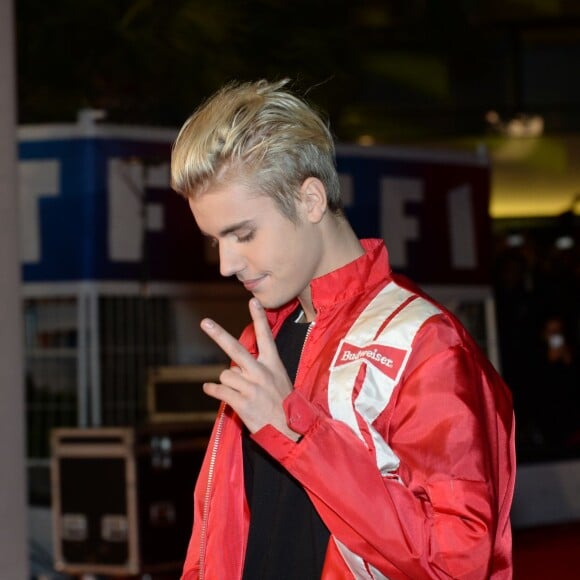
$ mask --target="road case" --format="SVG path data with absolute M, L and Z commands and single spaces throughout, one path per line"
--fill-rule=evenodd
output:
M 171 424 L 116 428 L 66 428 L 53 430 L 51 441 L 51 475 L 55 570 L 71 574 L 89 573 L 113 575 L 150 574 L 180 569 L 184 559 L 193 519 L 193 489 L 208 442 L 211 426 L 207 421 L 194 424 Z
M 226 368 L 226 364 L 199 364 L 191 365 L 160 366 L 149 370 L 147 384 L 147 398 L 148 420 L 153 423 L 172 422 L 211 421 L 215 419 L 220 402 L 204 393 L 202 388 L 204 382 L 219 382 L 219 375 Z

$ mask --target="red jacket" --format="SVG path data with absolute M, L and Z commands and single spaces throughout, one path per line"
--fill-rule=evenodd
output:
M 284 402 L 289 426 L 304 437 L 296 444 L 269 425 L 252 436 L 302 484 L 331 533 L 322 579 L 370 578 L 413 579 L 430 578 L 501 579 L 512 578 L 510 511 L 515 475 L 514 428 L 511 398 L 506 386 L 458 321 L 449 313 L 390 272 L 386 249 L 381 240 L 364 240 L 365 256 L 310 283 L 317 318 L 305 345 L 293 391 Z M 221 408 L 195 490 L 194 524 L 182 579 L 233 580 L 241 577 L 249 518 L 244 489 L 240 420 L 230 407 Z M 274 334 L 297 303 L 268 314 Z M 240 339 L 251 352 L 256 352 L 255 335 L 250 325 Z

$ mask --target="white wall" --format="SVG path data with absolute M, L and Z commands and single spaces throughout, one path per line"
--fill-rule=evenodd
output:
M 16 106 L 14 28 L 14 11 L 13 0 L 0 0 L 0 578 L 8 580 L 25 580 L 28 576 L 26 488 L 25 473 L 23 355 L 20 289 L 20 264 L 18 248 L 17 189 Z
M 514 500 L 511 515 L 512 524 L 514 528 L 520 528 L 575 521 L 580 521 L 580 460 L 573 460 L 534 464 L 525 464 L 518 467 Z

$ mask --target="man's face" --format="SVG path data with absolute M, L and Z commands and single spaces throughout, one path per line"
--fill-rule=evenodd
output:
M 310 294 L 309 282 L 318 274 L 321 252 L 320 238 L 315 224 L 309 220 L 305 202 L 297 201 L 297 219 L 295 224 L 282 214 L 272 199 L 251 189 L 247 186 L 233 183 L 215 187 L 188 202 L 194 217 L 203 234 L 211 238 L 219 249 L 220 272 L 224 276 L 235 275 L 246 288 L 267 308 L 276 308 L 297 297 L 309 300 Z

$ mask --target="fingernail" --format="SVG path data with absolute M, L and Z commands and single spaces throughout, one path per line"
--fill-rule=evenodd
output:
M 210 329 L 214 328 L 215 324 L 211 319 L 203 319 L 201 323 L 201 325 L 203 328 Z
M 254 307 L 260 309 L 261 309 L 262 305 L 261 304 L 256 298 L 252 298 L 251 300 Z

